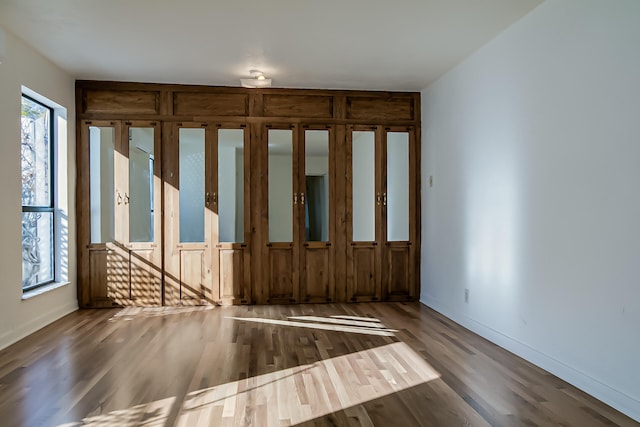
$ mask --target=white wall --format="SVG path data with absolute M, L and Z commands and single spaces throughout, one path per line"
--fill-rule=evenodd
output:
M 6 54 L 0 66 L 0 192 L 2 199 L 0 210 L 0 272 L 2 276 L 0 283 L 0 349 L 5 347 L 68 313 L 77 309 L 76 277 L 75 194 L 75 137 L 74 79 L 23 43 L 6 30 Z M 21 89 L 23 85 L 67 109 L 66 129 L 61 129 L 61 134 L 67 136 L 67 145 L 61 147 L 62 158 L 58 158 L 58 165 L 62 170 L 59 179 L 62 187 L 57 196 L 61 205 L 68 205 L 68 221 L 64 225 L 68 232 L 68 264 L 66 273 L 69 284 L 22 301 L 21 276 L 21 197 L 20 133 Z M 57 121 L 64 125 L 64 120 Z
M 636 0 L 548 0 L 487 45 L 423 91 L 422 222 L 422 301 L 462 324 L 565 379 L 640 421 L 640 146 L 640 2 Z M 470 289 L 469 303 L 464 302 L 464 289 Z M 428 176 L 434 176 L 434 187 L 429 189 Z

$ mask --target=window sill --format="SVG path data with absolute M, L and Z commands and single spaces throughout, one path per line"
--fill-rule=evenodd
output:
M 54 282 L 30 291 L 24 292 L 21 299 L 23 300 L 27 300 L 37 296 L 48 292 L 65 286 L 70 284 L 70 282 Z

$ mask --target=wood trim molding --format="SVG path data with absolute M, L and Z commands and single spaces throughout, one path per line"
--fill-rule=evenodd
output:
M 392 92 L 271 88 L 257 89 L 211 86 L 142 83 L 76 80 L 77 120 L 91 119 L 160 120 L 250 122 L 264 123 L 275 119 L 291 123 L 354 124 L 374 123 L 386 126 L 420 126 L 420 94 L 416 92 Z

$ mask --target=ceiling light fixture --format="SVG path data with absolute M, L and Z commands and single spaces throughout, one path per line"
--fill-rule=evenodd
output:
M 265 77 L 261 71 L 257 70 L 250 70 L 251 78 L 246 79 L 241 77 L 240 81 L 242 87 L 251 88 L 262 88 L 271 86 L 272 80 Z

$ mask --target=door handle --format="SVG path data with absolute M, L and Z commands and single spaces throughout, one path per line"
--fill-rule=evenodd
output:
M 120 193 L 119 192 L 118 190 L 117 192 L 116 191 L 117 195 L 117 196 L 116 200 L 118 205 L 121 205 L 123 201 L 123 199 Z
M 304 193 L 302 193 L 300 194 L 301 198 L 301 205 L 304 205 L 305 203 L 305 197 Z
M 128 193 L 124 193 L 124 203 L 125 205 L 129 204 L 130 200 L 130 197 L 126 194 Z
M 387 204 L 387 194 L 385 193 L 383 193 L 383 206 L 386 206 Z
M 378 193 L 376 193 L 376 201 L 378 206 L 380 206 L 381 202 L 381 195 L 378 191 Z
M 294 193 L 293 198 L 293 203 L 296 204 L 298 203 L 298 194 L 296 193 Z

